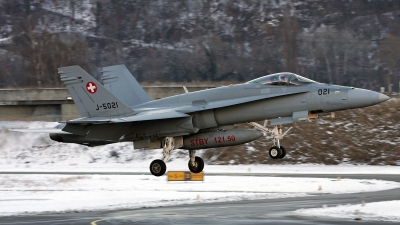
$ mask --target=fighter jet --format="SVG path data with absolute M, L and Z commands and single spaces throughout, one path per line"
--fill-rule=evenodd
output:
M 162 176 L 166 171 L 166 164 L 173 149 L 188 149 L 189 157 L 188 167 L 191 172 L 198 173 L 204 169 L 204 161 L 196 155 L 196 150 L 243 144 L 267 135 L 271 137 L 273 145 L 269 150 L 269 156 L 273 159 L 283 159 L 287 152 L 280 142 L 291 128 L 284 132 L 281 125 L 316 119 L 321 114 L 350 109 L 365 107 L 380 103 L 390 99 L 386 95 L 373 91 L 351 87 L 320 83 L 293 73 L 285 72 L 268 75 L 240 84 L 232 85 L 192 92 L 186 91 L 182 94 L 152 101 L 143 89 L 124 65 L 117 65 L 103 68 L 103 85 L 78 66 L 63 67 L 58 69 L 61 80 L 67 87 L 82 118 L 61 122 L 55 128 L 33 129 L 19 129 L 14 131 L 27 132 L 44 132 L 49 133 L 51 139 L 58 142 L 73 143 L 89 146 L 105 145 L 120 142 L 132 142 L 135 149 L 163 149 L 162 157 L 151 162 L 149 171 L 156 176 Z M 234 129 L 234 125 L 245 123 L 251 125 L 254 129 Z M 263 126 L 255 121 L 266 121 Z

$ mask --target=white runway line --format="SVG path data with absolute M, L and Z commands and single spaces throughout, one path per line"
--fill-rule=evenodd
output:
M 355 205 L 350 205 L 330 207 L 325 206 L 320 208 L 304 209 L 298 210 L 294 213 L 305 216 L 330 217 L 339 218 L 353 220 L 381 221 L 385 221 L 400 222 L 400 201 L 384 201 L 382 202 L 366 203 L 362 203 Z

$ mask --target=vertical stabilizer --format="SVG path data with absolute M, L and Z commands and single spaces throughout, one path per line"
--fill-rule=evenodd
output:
M 109 91 L 115 96 L 127 105 L 129 106 L 133 106 L 150 101 L 151 99 L 129 71 L 125 65 L 115 65 L 113 66 L 104 67 L 102 71 L 103 75 L 102 78 L 105 88 Z
M 128 107 L 113 95 L 102 85 L 79 66 L 71 66 L 67 67 L 58 68 L 61 80 L 67 87 L 71 95 L 76 106 L 82 117 L 107 117 L 114 116 L 112 117 L 130 115 L 134 113 L 133 110 Z

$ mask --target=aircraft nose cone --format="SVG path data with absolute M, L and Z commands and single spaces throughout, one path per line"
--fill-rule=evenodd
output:
M 380 93 L 373 91 L 362 89 L 355 88 L 348 91 L 348 102 L 351 108 L 354 108 L 365 107 L 373 105 L 378 104 L 389 99 L 389 97 Z
M 380 94 L 379 97 L 379 101 L 382 102 L 386 101 L 391 98 L 386 95 L 382 94 Z

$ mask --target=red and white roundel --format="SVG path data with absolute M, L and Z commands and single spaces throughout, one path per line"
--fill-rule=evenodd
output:
M 94 94 L 92 93 L 96 93 L 97 89 L 97 88 L 96 84 L 92 82 L 89 82 L 86 84 L 86 88 L 88 92 Z

